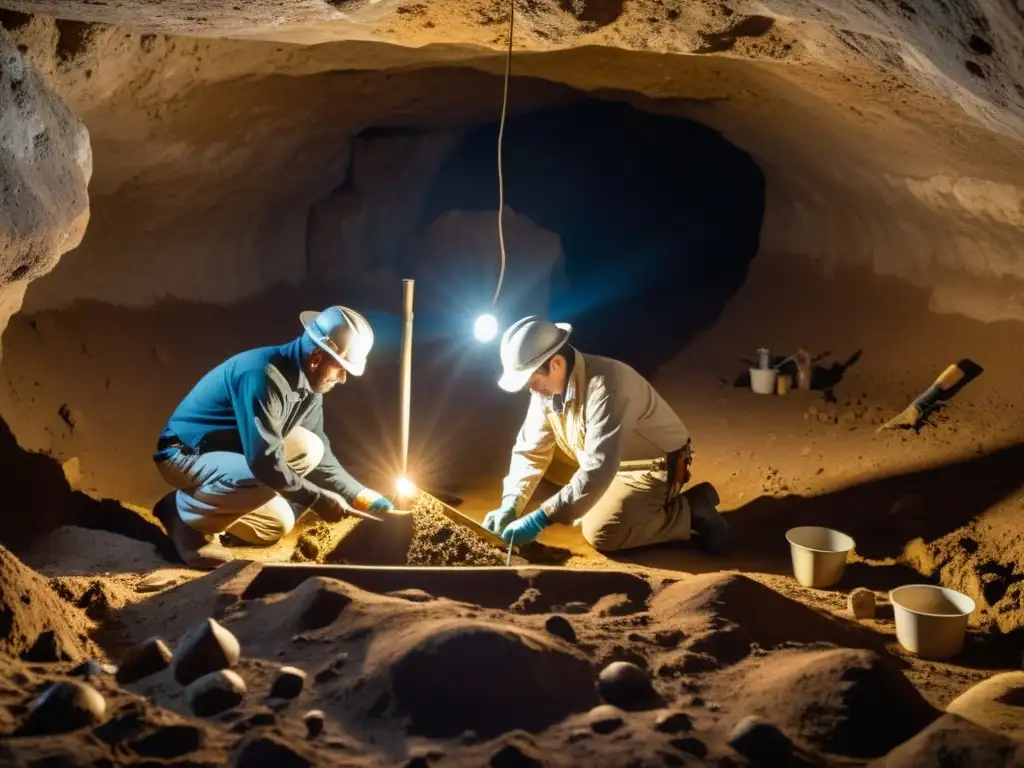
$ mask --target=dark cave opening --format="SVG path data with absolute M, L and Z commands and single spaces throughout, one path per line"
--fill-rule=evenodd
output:
M 686 119 L 643 112 L 623 103 L 593 99 L 563 107 L 549 108 L 507 119 L 504 138 L 505 205 L 561 237 L 566 281 L 552 285 L 549 316 L 575 324 L 575 341 L 586 351 L 623 359 L 648 375 L 716 319 L 727 301 L 741 285 L 758 247 L 765 206 L 764 173 L 749 156 L 708 127 Z M 419 223 L 424 229 L 448 210 L 497 211 L 496 149 L 497 121 L 471 130 L 448 156 L 429 185 Z M 489 301 L 495 285 L 477 286 L 481 305 Z M 502 317 L 504 326 L 517 318 Z

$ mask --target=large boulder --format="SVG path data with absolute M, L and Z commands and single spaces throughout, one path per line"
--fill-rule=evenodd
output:
M 62 255 L 80 244 L 89 218 L 88 186 L 92 172 L 92 153 L 87 129 L 48 86 L 4 30 L 0 28 L 0 184 L 3 188 L 0 197 L 0 334 L 4 330 L 10 317 L 20 309 L 29 282 L 51 271 Z

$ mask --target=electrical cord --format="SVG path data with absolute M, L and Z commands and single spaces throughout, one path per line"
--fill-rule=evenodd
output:
M 505 245 L 503 223 L 504 195 L 504 187 L 502 151 L 505 124 L 507 112 L 509 85 L 513 44 L 514 16 L 515 0 L 509 0 L 509 16 L 508 39 L 504 80 L 503 97 L 497 145 L 497 164 L 499 193 L 498 216 L 498 226 L 499 246 L 501 262 L 498 281 L 492 302 L 492 306 L 496 305 L 502 287 L 506 266 L 507 257 Z

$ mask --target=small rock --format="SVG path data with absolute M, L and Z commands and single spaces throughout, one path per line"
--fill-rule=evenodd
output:
M 706 745 L 700 740 L 694 737 L 682 737 L 671 740 L 670 743 L 673 747 L 679 750 L 693 755 L 702 759 L 707 755 L 708 751 Z
M 812 451 L 811 447 L 806 447 L 801 450 L 801 454 L 800 455 L 805 457 L 810 455 Z
M 846 410 L 841 414 L 840 419 L 839 417 L 840 422 L 848 424 L 857 421 L 857 416 L 854 411 L 850 410 Z
M 761 720 L 755 716 L 748 716 L 737 724 L 730 735 L 729 744 L 735 751 L 753 762 L 769 765 L 786 765 L 792 756 L 793 744 L 777 727 Z
M 242 700 L 247 689 L 244 680 L 236 673 L 230 670 L 222 669 L 209 673 L 191 682 L 186 689 L 185 694 L 190 708 L 195 715 L 202 717 L 209 717 L 237 706 Z
M 409 589 L 397 590 L 386 593 L 389 596 L 420 603 L 435 601 L 438 598 L 423 590 L 415 588 L 407 588 Z
M 572 644 L 576 643 L 577 637 L 574 629 L 570 622 L 562 616 L 558 615 L 552 615 L 545 621 L 545 628 L 549 633 L 566 641 Z
M 294 699 L 302 692 L 307 676 L 306 672 L 296 667 L 287 666 L 279 669 L 278 674 L 271 688 L 269 696 L 273 698 Z
M 78 665 L 69 671 L 68 675 L 72 677 L 81 677 L 87 680 L 105 674 L 116 674 L 117 668 L 112 665 L 102 664 L 93 660 L 88 660 Z
M 96 689 L 87 683 L 76 680 L 68 680 L 55 683 L 49 687 L 31 704 L 28 717 L 21 731 L 22 735 L 45 735 L 63 733 L 98 724 L 106 713 L 106 701 Z
M 281 698 L 270 698 L 268 697 L 266 701 L 266 705 L 275 712 L 284 710 L 292 703 L 293 699 Z
M 568 737 L 568 743 L 577 743 L 585 740 L 591 737 L 592 734 L 590 730 L 584 729 L 576 729 L 571 732 Z
M 468 745 L 476 743 L 479 739 L 478 735 L 475 731 L 471 730 L 465 730 L 460 736 L 460 740 L 464 745 Z
M 317 709 L 308 711 L 304 714 L 302 719 L 307 729 L 307 737 L 311 739 L 316 738 L 323 730 L 325 722 L 325 716 L 323 711 Z
M 123 685 L 138 681 L 163 670 L 171 663 L 172 653 L 164 641 L 157 637 L 152 637 L 131 647 L 126 653 L 116 674 L 117 682 Z
M 834 417 L 830 414 L 826 412 L 818 412 L 817 417 L 818 421 L 822 423 L 831 423 L 834 421 Z
M 876 596 L 872 591 L 865 588 L 856 588 L 849 594 L 847 602 L 848 613 L 857 619 L 865 619 L 874 618 L 876 611 Z
M 673 711 L 666 711 L 658 716 L 655 721 L 655 730 L 660 732 L 673 734 L 691 730 L 692 726 L 691 718 L 683 712 Z
M 177 576 L 172 573 L 164 571 L 156 571 L 140 581 L 136 585 L 134 590 L 138 593 L 150 593 L 159 591 L 175 585 L 179 580 Z
M 590 727 L 595 733 L 604 734 L 612 733 L 623 725 L 623 712 L 619 708 L 605 704 L 593 708 L 588 714 L 588 718 Z
M 654 689 L 649 676 L 643 669 L 630 662 L 618 661 L 610 664 L 601 671 L 598 682 L 599 692 L 606 702 L 625 710 L 635 710 L 652 708 L 660 704 L 660 698 Z
M 314 762 L 294 749 L 283 740 L 268 734 L 254 735 L 241 747 L 233 764 L 235 768 L 265 768 L 269 766 L 276 768 L 311 768 Z
M 180 685 L 187 685 L 201 677 L 215 671 L 233 667 L 238 661 L 240 654 L 240 646 L 237 638 L 214 619 L 208 618 L 191 628 L 180 641 L 174 655 L 174 678 Z

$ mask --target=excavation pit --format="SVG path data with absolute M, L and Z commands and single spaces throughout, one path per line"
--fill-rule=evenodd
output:
M 311 578 L 335 579 L 369 592 L 385 594 L 408 590 L 419 590 L 433 596 L 474 604 L 485 608 L 506 609 L 514 605 L 524 613 L 542 613 L 570 603 L 580 603 L 592 606 L 607 595 L 621 595 L 625 597 L 620 612 L 634 612 L 643 610 L 653 590 L 642 574 L 605 569 L 570 569 L 544 566 L 516 567 L 481 567 L 470 569 L 457 569 L 442 567 L 403 567 L 302 564 L 265 564 L 246 588 L 243 599 L 249 600 L 292 591 Z

